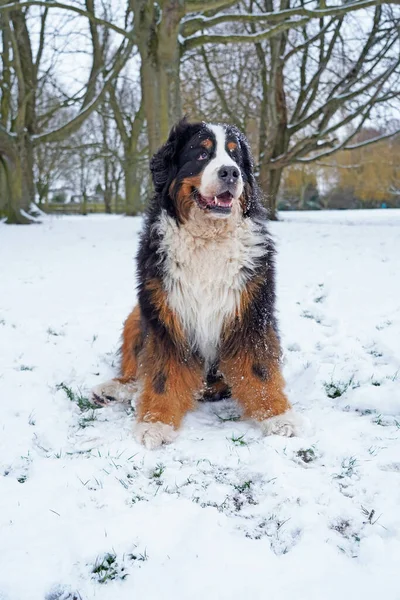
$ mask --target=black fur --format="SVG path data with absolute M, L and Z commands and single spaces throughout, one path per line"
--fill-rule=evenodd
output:
M 262 381 L 266 381 L 268 377 L 268 371 L 265 365 L 258 363 L 254 363 L 252 367 L 252 371 L 254 375 L 260 379 Z
M 158 394 L 163 394 L 165 391 L 166 381 L 167 379 L 165 374 L 161 372 L 156 375 L 156 376 L 153 381 L 153 387 L 154 391 Z
M 175 199 L 179 184 L 189 174 L 196 175 L 196 167 L 200 173 L 205 164 L 197 165 L 193 156 L 198 152 L 200 141 L 212 136 L 204 123 L 192 123 L 182 120 L 171 130 L 168 140 L 152 158 L 150 165 L 155 191 L 154 195 L 147 210 L 137 258 L 139 283 L 138 295 L 145 331 L 151 329 L 156 335 L 160 344 L 170 351 L 176 352 L 185 361 L 189 356 L 201 363 L 201 357 L 193 354 L 189 347 L 177 348 L 159 317 L 158 311 L 151 301 L 151 294 L 146 288 L 146 281 L 157 279 L 162 283 L 165 272 L 165 257 L 159 252 L 160 244 L 159 234 L 155 225 L 163 209 L 179 222 L 180 220 Z M 257 221 L 264 235 L 263 245 L 265 250 L 255 270 L 247 272 L 249 285 L 254 278 L 261 282 L 253 300 L 241 320 L 236 320 L 232 327 L 229 335 L 220 347 L 220 357 L 232 356 L 244 348 L 262 348 L 265 344 L 267 331 L 272 327 L 277 335 L 277 328 L 275 314 L 275 289 L 274 246 L 267 229 L 267 212 L 261 204 L 259 191 L 254 175 L 252 154 L 245 136 L 233 126 L 226 126 L 226 133 L 237 141 L 237 149 L 234 158 L 240 168 L 244 182 L 245 206 L 242 218 Z M 254 364 L 253 372 L 261 379 L 265 376 L 262 365 Z

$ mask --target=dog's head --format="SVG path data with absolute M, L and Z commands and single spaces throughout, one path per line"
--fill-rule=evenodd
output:
M 253 162 L 248 143 L 245 137 L 236 127 L 228 125 L 215 125 L 203 123 L 188 123 L 185 118 L 171 130 L 168 140 L 152 158 L 150 165 L 156 193 L 163 206 L 181 222 L 185 222 L 189 217 L 193 207 L 199 207 L 208 217 L 221 218 L 228 218 L 237 206 L 245 216 L 249 210 L 255 186 L 253 171 Z

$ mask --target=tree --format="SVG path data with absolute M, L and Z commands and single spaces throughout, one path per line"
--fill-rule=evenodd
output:
M 84 136 L 84 131 L 81 130 L 71 135 L 66 142 L 49 142 L 38 145 L 34 148 L 34 176 L 36 187 L 37 199 L 37 203 L 46 210 L 50 199 L 50 194 L 59 187 L 59 183 L 65 185 L 73 180 L 73 171 L 76 166 L 75 155 L 79 147 L 85 143 Z M 42 91 L 41 96 L 41 105 L 44 106 L 47 114 L 46 121 L 46 128 L 52 130 L 59 128 L 65 121 L 73 118 L 74 114 L 73 109 L 67 108 L 63 109 L 63 114 L 56 110 L 51 114 L 51 109 L 58 106 L 60 99 L 53 94 L 48 94 Z M 41 121 L 39 117 L 39 128 L 41 125 Z
M 309 165 L 296 164 L 288 166 L 284 171 L 280 193 L 280 200 L 285 207 L 299 210 L 320 208 L 320 196 L 318 187 L 317 166 L 314 164 Z
M 23 223 L 28 221 L 27 216 L 31 203 L 35 201 L 34 168 L 34 148 L 44 143 L 61 142 L 73 134 L 100 104 L 111 84 L 124 65 L 132 50 L 133 43 L 129 36 L 129 31 L 123 31 L 124 35 L 120 44 L 107 65 L 104 61 L 103 43 L 98 29 L 103 20 L 96 18 L 94 0 L 85 0 L 85 10 L 66 5 L 44 2 L 34 3 L 43 7 L 40 17 L 39 47 L 34 57 L 32 46 L 32 41 L 27 19 L 31 3 L 18 1 L 8 4 L 6 0 L 0 0 L 0 18 L 2 39 L 3 43 L 1 56 L 3 71 L 1 82 L 2 99 L 0 106 L 1 113 L 0 148 L 2 187 L 6 194 L 2 209 L 8 222 Z M 39 124 L 47 123 L 48 118 L 72 103 L 72 98 L 66 98 L 50 109 L 48 114 L 39 114 L 38 101 L 40 87 L 43 87 L 46 74 L 39 74 L 45 46 L 46 30 L 50 6 L 77 12 L 86 19 L 91 46 L 91 67 L 79 108 L 75 114 L 56 129 L 49 130 Z M 17 103 L 13 104 L 12 89 L 14 85 L 17 91 Z
M 107 93 L 124 146 L 124 168 L 127 194 L 136 189 L 137 175 L 130 184 L 129 177 L 137 172 L 138 141 L 143 122 L 146 126 L 149 155 L 153 153 L 167 136 L 169 128 L 181 115 L 180 71 L 182 63 L 200 51 L 208 79 L 213 83 L 222 108 L 229 113 L 230 102 L 224 102 L 209 56 L 210 50 L 222 52 L 227 45 L 231 48 L 243 47 L 246 54 L 252 48 L 255 71 L 261 75 L 253 90 L 260 97 L 249 104 L 260 108 L 256 118 L 245 108 L 234 120 L 251 127 L 251 137 L 257 133 L 256 160 L 261 184 L 267 195 L 272 218 L 275 214 L 277 196 L 284 168 L 291 164 L 312 161 L 351 145 L 354 135 L 373 116 L 376 108 L 396 99 L 399 61 L 398 43 L 399 17 L 395 6 L 400 0 L 351 0 L 330 6 L 323 0 L 279 0 L 279 4 L 270 0 L 210 0 L 206 3 L 195 0 L 126 0 L 123 27 L 111 15 L 110 3 L 104 2 L 102 18 L 94 12 L 94 0 L 81 0 L 84 5 L 42 0 L 0 1 L 6 49 L 3 53 L 3 66 L 10 65 L 16 74 L 21 106 L 31 104 L 33 94 L 25 95 L 26 88 L 37 90 L 37 82 L 20 74 L 18 54 L 9 52 L 16 26 L 12 17 L 16 12 L 23 31 L 28 6 L 42 6 L 43 31 L 45 31 L 45 13 L 56 8 L 74 13 L 87 20 L 92 48 L 92 68 L 78 112 L 71 121 L 55 131 L 30 133 L 26 126 L 18 135 L 23 138 L 27 130 L 27 146 L 64 139 L 80 126 L 90 113 L 101 104 Z M 117 93 L 113 94 L 112 85 L 135 47 L 140 55 L 140 97 L 134 118 L 129 124 Z M 124 39 L 105 68 L 106 45 L 105 28 Z M 343 139 L 343 127 L 352 123 L 351 136 Z M 361 25 L 351 21 L 358 11 L 362 11 Z M 20 55 L 28 45 L 17 41 L 16 47 Z M 7 145 L 15 143 L 15 136 L 11 135 Z M 29 165 L 29 161 L 20 161 L 20 167 Z M 135 190 L 132 202 L 138 198 Z M 20 157 L 22 152 L 19 148 L 16 155 Z
M 232 89 L 245 98 L 257 121 L 258 139 L 254 144 L 254 133 L 250 130 L 261 188 L 266 194 L 266 200 L 272 218 L 276 216 L 277 199 L 284 169 L 293 164 L 304 165 L 330 155 L 343 148 L 353 147 L 355 138 L 366 122 L 381 114 L 382 109 L 397 99 L 400 91 L 399 78 L 400 69 L 399 36 L 400 13 L 389 6 L 370 8 L 363 14 L 362 27 L 353 21 L 353 13 L 343 13 L 341 9 L 312 10 L 297 8 L 288 0 L 281 0 L 278 8 L 269 0 L 260 1 L 250 0 L 246 8 L 258 19 L 246 17 L 248 34 L 254 37 L 260 35 L 260 14 L 274 16 L 298 14 L 297 26 L 277 31 L 274 35 L 255 43 L 252 55 L 247 54 L 247 67 L 232 75 L 226 57 L 215 47 L 201 50 L 205 69 L 225 117 L 241 125 L 244 109 L 238 111 L 232 99 Z M 254 69 L 254 60 L 258 63 L 259 80 L 250 86 L 253 98 L 248 99 L 249 75 Z M 329 14 L 318 19 L 312 17 L 319 14 Z M 234 40 L 237 33 L 227 36 Z M 217 17 L 208 21 L 216 23 Z M 395 135 L 397 129 L 387 135 Z M 245 55 L 241 47 L 238 52 Z M 379 136 L 370 142 L 380 140 Z
M 339 151 L 335 156 L 323 163 L 324 174 L 327 180 L 330 176 L 332 182 L 330 196 L 337 194 L 350 198 L 359 205 L 372 206 L 380 206 L 383 202 L 387 205 L 397 205 L 400 186 L 400 136 L 383 139 L 382 141 L 370 144 L 368 142 L 379 137 L 383 137 L 397 126 L 393 125 L 390 131 L 364 127 L 354 138 L 355 149 Z
M 300 41 L 297 32 L 283 33 L 268 42 L 269 64 L 265 59 L 265 55 L 258 46 L 257 53 L 261 68 L 267 75 L 263 90 L 260 133 L 260 182 L 268 197 L 271 214 L 275 213 L 277 196 L 283 171 L 288 165 L 296 163 L 306 164 L 334 154 L 338 150 L 355 146 L 355 136 L 382 105 L 386 105 L 398 96 L 400 59 L 399 48 L 399 13 L 394 19 L 392 8 L 378 6 L 365 16 L 365 32 L 358 28 L 358 40 L 351 39 L 350 33 L 354 28 L 351 18 L 337 17 L 319 20 L 318 24 L 308 23 L 302 28 Z M 371 142 L 379 140 L 378 136 Z
M 272 0 L 265 1 L 264 6 L 252 1 L 243 11 L 242 3 L 223 0 L 209 0 L 205 3 L 197 0 L 165 0 L 158 2 L 151 0 L 129 0 L 130 9 L 134 15 L 135 28 L 134 33 L 141 60 L 141 86 L 149 145 L 149 153 L 153 154 L 166 138 L 170 128 L 181 115 L 180 70 L 183 55 L 203 46 L 251 43 L 259 44 L 270 39 L 275 62 L 271 76 L 270 95 L 282 72 L 283 66 L 277 54 L 289 31 L 309 27 L 309 23 L 320 23 L 326 18 L 335 22 L 355 11 L 382 4 L 382 0 L 353 0 L 334 7 L 327 7 L 325 2 L 312 1 L 313 8 L 306 7 L 302 0 L 281 0 L 279 8 L 275 10 Z M 231 24 L 243 30 L 240 32 L 229 30 Z M 387 0 L 391 4 L 397 4 L 400 0 Z M 273 193 L 270 183 L 266 182 Z
M 146 146 L 141 138 L 145 120 L 144 97 L 138 98 L 131 92 L 133 87 L 126 76 L 122 82 L 121 88 L 112 87 L 109 91 L 109 103 L 114 115 L 115 123 L 121 139 L 123 147 L 123 154 L 122 165 L 124 174 L 125 192 L 125 211 L 127 215 L 135 215 L 143 209 L 141 189 L 140 164 L 141 154 Z M 134 107 L 135 102 L 137 106 L 136 111 Z

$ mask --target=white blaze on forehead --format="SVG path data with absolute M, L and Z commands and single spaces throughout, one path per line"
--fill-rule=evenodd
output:
M 221 183 L 218 177 L 218 171 L 223 166 L 236 166 L 238 170 L 239 174 L 235 196 L 239 197 L 243 190 L 243 183 L 240 169 L 238 165 L 229 154 L 226 149 L 226 132 L 224 127 L 220 125 L 211 125 L 207 124 L 207 128 L 215 135 L 215 155 L 207 165 L 204 170 L 201 179 L 200 193 L 204 196 L 207 197 L 215 195 L 217 186 Z
M 223 126 L 219 125 L 208 125 L 208 128 L 214 133 L 216 140 L 216 154 L 214 159 L 210 162 L 210 166 L 212 163 L 215 169 L 215 167 L 234 165 L 237 166 L 237 164 L 228 153 L 226 150 L 226 132 Z

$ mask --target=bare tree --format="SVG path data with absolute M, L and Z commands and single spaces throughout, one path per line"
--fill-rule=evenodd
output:
M 382 107 L 389 105 L 400 93 L 399 12 L 395 19 L 391 7 L 378 6 L 364 16 L 365 31 L 349 17 L 331 17 L 307 24 L 299 31 L 285 32 L 268 41 L 268 49 L 261 44 L 256 45 L 257 57 L 263 74 L 259 148 L 259 181 L 267 194 L 271 214 L 275 216 L 277 196 L 283 169 L 293 163 L 308 163 L 330 155 L 339 150 L 354 147 L 353 139 L 366 123 Z M 283 10 L 288 0 L 282 0 Z
M 60 143 L 75 132 L 95 109 L 100 105 L 107 91 L 131 54 L 133 43 L 129 36 L 129 31 L 123 31 L 124 35 L 108 64 L 104 63 L 103 44 L 98 27 L 105 25 L 95 14 L 94 0 L 85 0 L 85 8 L 78 13 L 87 19 L 91 49 L 91 67 L 79 108 L 72 117 L 57 128 L 52 130 L 47 129 L 45 125 L 50 117 L 70 104 L 71 98 L 61 101 L 46 114 L 39 114 L 38 106 L 39 74 L 45 46 L 46 28 L 50 5 L 46 2 L 39 3 L 43 8 L 40 19 L 41 20 L 38 49 L 34 57 L 32 47 L 32 40 L 27 22 L 29 7 L 32 3 L 17 2 L 9 3 L 5 0 L 0 0 L 1 33 L 3 42 L 1 56 L 4 76 L 1 81 L 2 93 L 0 123 L 0 153 L 4 183 L 3 189 L 7 190 L 2 210 L 6 215 L 8 222 L 22 223 L 27 221 L 26 215 L 35 197 L 34 174 L 34 148 L 44 143 L 56 142 Z M 12 91 L 13 84 L 16 88 L 17 102 L 13 106 Z M 73 6 L 61 5 L 59 7 L 74 10 Z M 57 3 L 51 3 L 52 8 L 57 7 Z
M 143 153 L 147 156 L 147 144 L 143 142 L 143 133 L 145 118 L 145 104 L 143 95 L 133 93 L 137 84 L 125 74 L 120 79 L 121 85 L 111 87 L 108 94 L 109 103 L 113 113 L 116 127 L 119 133 L 123 148 L 123 156 L 122 163 L 124 175 L 125 193 L 125 211 L 127 215 L 135 215 L 143 209 L 141 189 L 140 164 Z
M 299 27 L 282 31 L 266 41 L 259 41 L 254 44 L 252 53 L 245 52 L 246 44 L 236 49 L 241 57 L 234 62 L 237 66 L 245 55 L 247 66 L 234 72 L 229 66 L 229 61 L 218 46 L 203 48 L 198 53 L 204 62 L 202 96 L 207 95 L 204 90 L 211 83 L 214 89 L 213 98 L 219 102 L 218 116 L 234 122 L 248 130 L 255 149 L 259 178 L 272 218 L 276 216 L 277 199 L 283 171 L 289 165 L 317 161 L 340 150 L 357 147 L 356 136 L 370 119 L 382 117 L 383 109 L 391 115 L 400 92 L 400 67 L 399 34 L 400 11 L 389 6 L 377 6 L 366 11 L 360 25 L 352 14 L 309 20 Z M 237 106 L 237 97 L 243 97 L 257 121 L 258 139 L 254 137 L 254 130 L 250 123 L 243 123 L 246 110 Z M 273 12 L 273 0 L 249 1 L 248 9 L 258 15 L 260 10 Z M 253 20 L 246 26 L 251 35 L 256 36 L 259 25 Z M 279 12 L 290 11 L 289 0 L 281 0 Z M 392 128 L 385 136 L 395 136 L 399 129 Z M 367 143 L 373 143 L 383 138 L 381 134 Z M 254 69 L 257 74 L 256 80 L 251 79 Z M 249 98 L 249 84 L 252 96 Z
M 170 127 L 181 116 L 181 108 L 179 84 L 181 59 L 185 53 L 208 44 L 223 44 L 260 43 L 269 39 L 274 46 L 274 54 L 282 45 L 282 40 L 290 30 L 305 27 L 311 22 L 320 22 L 324 19 L 342 19 L 346 14 L 373 6 L 382 4 L 381 0 L 355 0 L 331 7 L 326 6 L 326 2 L 312 1 L 312 9 L 301 0 L 282 0 L 278 10 L 274 10 L 272 0 L 254 10 L 248 7 L 243 10 L 243 3 L 223 0 L 210 0 L 206 3 L 195 0 L 166 0 L 158 2 L 151 0 L 130 0 L 131 9 L 135 16 L 135 35 L 141 58 L 141 86 L 145 107 L 150 153 L 154 152 L 166 136 Z M 240 33 L 229 31 L 230 24 L 251 28 Z M 399 0 L 389 0 L 389 4 L 398 4 Z M 277 78 L 280 67 L 274 67 Z
M 276 200 L 283 168 L 294 161 L 316 159 L 321 152 L 334 151 L 350 143 L 351 137 L 343 143 L 336 135 L 343 125 L 354 122 L 353 136 L 371 115 L 373 107 L 393 100 L 399 90 L 390 90 L 397 76 L 398 60 L 398 19 L 391 6 L 399 1 L 384 3 L 371 0 L 359 0 L 328 7 L 325 1 L 305 4 L 303 0 L 281 0 L 278 6 L 270 0 L 251 1 L 246 4 L 219 0 L 206 2 L 166 0 L 158 3 L 148 0 L 131 0 L 131 8 L 135 15 L 137 43 L 141 58 L 141 83 L 150 153 L 154 152 L 166 136 L 171 125 L 181 114 L 179 86 L 182 57 L 198 48 L 217 48 L 223 53 L 222 46 L 254 43 L 261 79 L 260 130 L 258 144 L 260 182 L 267 195 L 272 218 L 276 212 Z M 357 11 L 362 11 L 363 20 L 371 21 L 370 29 L 354 50 L 350 43 L 346 45 L 346 37 L 353 37 L 358 24 L 348 22 Z M 296 91 L 291 84 L 296 78 L 288 74 L 294 69 L 300 83 Z M 208 77 L 212 80 L 212 69 L 206 64 Z M 217 95 L 223 105 L 223 96 Z
M 17 114 L 11 119 L 7 101 L 7 85 L 4 83 L 0 136 L 1 169 L 7 178 L 7 186 L 23 199 L 13 205 L 27 207 L 33 195 L 32 176 L 32 146 L 52 141 L 60 141 L 71 135 L 104 100 L 107 94 L 124 148 L 124 167 L 128 212 L 136 212 L 138 197 L 138 157 L 142 127 L 146 124 L 149 154 L 153 153 L 166 137 L 170 127 L 181 115 L 180 69 L 184 60 L 201 50 L 207 78 L 212 82 L 223 111 L 232 113 L 231 102 L 226 102 L 209 57 L 217 48 L 220 54 L 225 46 L 253 48 L 257 66 L 251 75 L 260 99 L 249 103 L 259 107 L 257 156 L 260 180 L 267 193 L 272 215 L 276 214 L 276 200 L 283 168 L 296 161 L 310 161 L 341 148 L 351 147 L 351 137 L 345 140 L 339 135 L 342 127 L 353 123 L 351 136 L 370 118 L 376 107 L 395 100 L 398 69 L 398 16 L 395 10 L 400 0 L 352 0 L 329 6 L 325 0 L 280 0 L 279 4 L 270 0 L 210 0 L 206 3 L 195 0 L 126 0 L 123 26 L 111 15 L 110 3 L 104 2 L 102 16 L 95 14 L 94 0 L 83 0 L 78 4 L 41 0 L 0 0 L 3 47 L 2 59 L 5 81 L 11 72 L 18 90 Z M 87 20 L 93 64 L 76 115 L 56 130 L 48 131 L 44 125 L 39 129 L 37 118 L 37 73 L 43 52 L 42 42 L 34 59 L 26 20 L 27 12 L 31 6 L 42 7 L 40 40 L 45 39 L 47 13 L 51 10 L 62 9 Z M 140 57 L 140 94 L 133 118 L 129 118 L 120 96 L 121 86 L 114 89 L 112 85 L 136 46 Z M 354 14 L 362 14 L 361 23 L 371 21 L 370 29 L 355 40 L 350 20 Z M 252 136 L 256 135 L 255 119 L 250 110 L 243 107 L 234 120 L 245 127 L 251 123 Z M 104 32 L 105 28 L 123 40 L 107 62 L 109 40 Z M 19 179 L 18 172 L 23 172 L 22 189 Z M 14 213 L 8 218 L 17 220 Z

